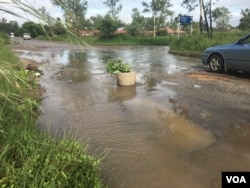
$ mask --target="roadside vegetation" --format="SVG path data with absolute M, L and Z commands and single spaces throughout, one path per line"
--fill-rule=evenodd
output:
M 41 100 L 41 88 L 36 80 L 35 76 L 32 72 L 28 72 L 23 69 L 18 58 L 11 49 L 9 38 L 6 34 L 0 34 L 0 162 L 0 187 L 75 187 L 90 187 L 96 188 L 105 187 L 102 183 L 100 175 L 100 160 L 93 156 L 87 154 L 86 147 L 84 147 L 74 138 L 63 136 L 59 138 L 50 137 L 47 133 L 39 131 L 37 125 L 37 121 L 39 114 L 39 107 Z
M 121 45 L 119 46 L 128 45 L 166 45 L 170 46 L 170 52 L 182 55 L 187 55 L 200 57 L 200 56 L 205 49 L 211 46 L 226 44 L 232 43 L 238 41 L 242 37 L 248 33 L 248 31 L 234 31 L 232 32 L 228 31 L 226 32 L 214 32 L 212 38 L 207 36 L 206 33 L 202 34 L 196 33 L 192 34 L 180 35 L 178 38 L 178 35 L 174 35 L 156 36 L 157 37 L 149 36 L 132 36 L 128 34 L 123 34 L 117 35 L 109 39 L 91 36 L 87 36 L 83 37 L 73 36 L 69 34 L 65 34 L 49 38 L 45 36 L 41 36 L 36 39 L 45 40 L 60 41 L 78 43 L 82 44 L 95 45 Z
M 230 25 L 231 13 L 227 7 L 215 7 L 216 3 L 211 4 L 211 1 L 207 0 L 197 1 L 183 0 L 181 5 L 191 12 L 198 6 L 203 10 L 204 14 L 201 13 L 199 22 L 194 20 L 183 23 L 180 18 L 184 16 L 180 14 L 173 19 L 174 12 L 172 11 L 173 5 L 170 0 L 152 0 L 147 2 L 141 1 L 141 10 L 137 7 L 132 9 L 131 18 L 131 23 L 125 23 L 118 17 L 124 5 L 120 0 L 108 0 L 102 1 L 107 10 L 106 15 L 94 15 L 89 18 L 85 17 L 88 11 L 88 0 L 78 1 L 66 0 L 62 1 L 56 0 L 51 0 L 53 6 L 57 6 L 62 10 L 64 18 L 55 18 L 50 16 L 44 7 L 36 9 L 24 1 L 13 1 L 13 4 L 33 16 L 42 21 L 38 24 L 31 21 L 25 21 L 20 28 L 16 21 L 8 21 L 5 18 L 0 24 L 0 30 L 8 34 L 13 31 L 15 35 L 20 37 L 25 33 L 30 33 L 32 38 L 56 41 L 61 41 L 92 45 L 169 45 L 172 53 L 180 53 L 189 55 L 193 54 L 198 55 L 202 53 L 207 47 L 222 44 L 231 43 L 237 40 L 249 30 L 250 8 L 241 9 L 241 16 L 238 26 L 234 27 Z M 4 10 L 8 13 L 16 16 L 23 17 L 9 10 Z M 183 33 L 179 38 L 176 34 L 177 30 Z M 170 33 L 176 33 L 172 36 Z M 192 28 L 192 36 L 190 33 Z
M 180 36 L 179 40 L 178 38 L 176 38 L 170 39 L 170 52 L 179 54 L 188 55 L 201 55 L 206 48 L 213 46 L 225 44 L 229 44 L 237 41 L 246 34 L 249 32 L 243 31 L 238 31 L 232 32 L 228 31 L 226 32 L 215 32 L 214 31 L 212 39 L 211 37 L 207 37 L 206 34 L 198 34 L 190 35 L 184 36 L 186 35 Z
M 40 9 L 36 9 L 32 7 L 24 1 L 11 1 L 15 6 L 25 11 L 25 15 L 29 13 L 42 21 L 38 24 L 31 21 L 24 22 L 20 28 L 16 21 L 8 21 L 4 17 L 0 23 L 0 31 L 6 34 L 0 34 L 0 162 L 0 187 L 88 187 L 93 188 L 106 187 L 102 183 L 100 175 L 100 159 L 87 154 L 86 148 L 79 144 L 77 139 L 64 136 L 58 139 L 50 136 L 47 133 L 39 131 L 37 127 L 37 121 L 39 114 L 39 107 L 41 99 L 41 91 L 34 75 L 26 72 L 21 66 L 19 60 L 9 45 L 8 35 L 12 32 L 17 36 L 22 37 L 24 33 L 30 33 L 31 37 L 42 40 L 61 41 L 89 45 L 168 45 L 172 53 L 192 55 L 200 55 L 207 47 L 220 44 L 231 43 L 237 40 L 247 32 L 213 32 L 206 19 L 206 26 L 202 25 L 203 21 L 193 23 L 194 31 L 192 35 L 188 34 L 179 36 L 168 34 L 161 29 L 170 26 L 177 31 L 178 19 L 172 19 L 166 24 L 166 18 L 172 18 L 174 12 L 170 11 L 172 4 L 168 0 L 160 1 L 151 1 L 148 3 L 142 2 L 143 9 L 143 13 L 149 13 L 152 17 L 145 17 L 139 9 L 134 8 L 131 16 L 132 20 L 131 24 L 126 24 L 121 21 L 118 16 L 122 8 L 122 4 L 117 0 L 113 1 L 107 0 L 103 2 L 107 9 L 107 14 L 103 16 L 99 15 L 95 15 L 88 19 L 86 18 L 87 8 L 87 1 L 77 1 L 67 0 L 63 1 L 55 0 L 51 0 L 52 4 L 61 8 L 64 13 L 64 22 L 59 18 L 53 18 L 46 11 L 44 7 Z M 222 7 L 209 13 L 215 22 L 218 30 L 225 31 L 229 26 L 228 24 L 230 12 Z M 249 8 L 242 11 L 242 18 L 238 27 L 247 31 L 250 27 L 249 21 L 250 13 Z M 99 35 L 95 36 L 83 36 L 83 32 L 91 31 L 99 30 Z M 19 17 L 24 16 L 10 10 L 2 8 L 1 10 Z M 195 6 L 196 1 L 192 1 L 183 0 L 183 4 L 189 7 L 190 3 Z M 116 30 L 123 28 L 128 32 L 125 34 L 115 34 Z M 187 31 L 191 30 L 186 24 L 180 30 Z M 148 31 L 153 31 L 152 36 L 143 36 Z M 199 30 L 202 33 L 207 29 L 210 36 L 206 34 L 198 34 Z

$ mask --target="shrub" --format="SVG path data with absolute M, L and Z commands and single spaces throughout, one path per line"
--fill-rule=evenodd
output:
M 167 36 L 167 34 L 166 30 L 158 30 L 156 33 L 157 36 Z
M 132 70 L 132 66 L 131 68 L 130 64 L 126 63 L 123 63 L 121 58 L 116 58 L 118 59 L 109 59 L 106 64 L 106 69 L 108 73 L 112 75 L 115 74 L 119 73 L 120 72 L 131 72 Z

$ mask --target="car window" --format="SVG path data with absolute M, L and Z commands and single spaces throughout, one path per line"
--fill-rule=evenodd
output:
M 243 43 L 244 44 L 248 44 L 249 46 L 250 42 L 250 37 L 249 37 L 245 39 Z

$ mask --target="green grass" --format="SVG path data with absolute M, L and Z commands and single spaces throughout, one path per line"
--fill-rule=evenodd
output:
M 105 187 L 101 181 L 100 172 L 100 159 L 87 154 L 86 147 L 82 146 L 75 138 L 71 138 L 64 136 L 59 139 L 55 139 L 44 132 L 40 132 L 37 127 L 37 121 L 39 114 L 39 108 L 41 97 L 40 88 L 33 74 L 28 73 L 21 68 L 19 60 L 8 45 L 9 41 L 8 37 L 0 34 L 0 187 L 51 187 L 95 187 L 93 188 Z
M 114 38 L 108 39 L 107 39 L 95 37 L 97 39 L 91 43 L 94 45 L 121 45 L 119 46 L 128 45 L 135 45 L 136 43 L 136 42 L 133 37 L 127 34 L 122 34 L 124 35 L 119 35 L 112 37 Z
M 74 43 L 93 45 L 141 45 L 169 45 L 169 38 L 167 37 L 157 37 L 155 38 L 151 36 L 143 36 L 133 37 L 127 34 L 119 35 L 115 36 L 111 39 L 106 39 L 100 38 L 93 36 L 85 36 L 83 37 L 73 36 L 69 34 L 65 34 L 63 35 L 51 37 L 49 38 L 45 36 L 41 36 L 36 39 L 43 40 L 60 41 Z
M 183 51 L 187 51 L 195 53 L 201 53 L 208 47 L 217 45 L 226 44 L 232 43 L 237 41 L 238 39 L 246 34 L 246 32 L 214 32 L 212 38 L 208 38 L 206 34 L 201 34 L 203 35 L 197 34 L 189 36 L 180 36 L 179 41 L 177 37 L 173 38 L 174 39 L 170 42 L 171 50 Z
M 85 37 L 70 36 L 69 34 L 50 38 L 52 40 L 62 41 L 75 43 L 93 45 L 166 45 L 170 46 L 171 51 L 181 52 L 185 54 L 187 53 L 194 54 L 200 54 L 208 47 L 218 45 L 231 43 L 237 41 L 241 37 L 248 33 L 243 31 L 230 31 L 226 32 L 213 32 L 213 37 L 209 38 L 206 33 L 202 34 L 197 33 L 192 35 L 180 35 L 178 39 L 178 35 L 156 36 L 155 38 L 152 36 L 141 36 L 133 37 L 127 34 L 122 35 L 118 35 L 110 39 L 103 39 L 96 37 L 91 36 Z

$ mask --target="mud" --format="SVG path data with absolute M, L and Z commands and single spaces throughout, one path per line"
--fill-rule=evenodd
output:
M 39 122 L 41 129 L 49 131 L 54 135 L 60 134 L 65 130 L 77 135 L 84 145 L 88 143 L 90 154 L 98 154 L 109 151 L 103 161 L 102 173 L 105 181 L 112 187 L 154 187 L 217 188 L 221 187 L 221 171 L 250 171 L 250 119 L 249 115 L 250 109 L 250 85 L 249 74 L 244 73 L 216 74 L 209 73 L 207 67 L 202 67 L 199 59 L 185 57 L 168 54 L 168 47 L 151 46 L 147 47 L 87 47 L 83 48 L 63 43 L 48 42 L 31 40 L 21 42 L 13 46 L 17 51 L 20 57 L 37 61 L 45 74 L 39 80 L 46 89 L 42 107 L 42 114 Z M 135 86 L 129 87 L 120 87 L 116 85 L 116 80 L 105 72 L 105 60 L 111 57 L 121 57 L 133 65 L 137 73 L 137 82 Z

